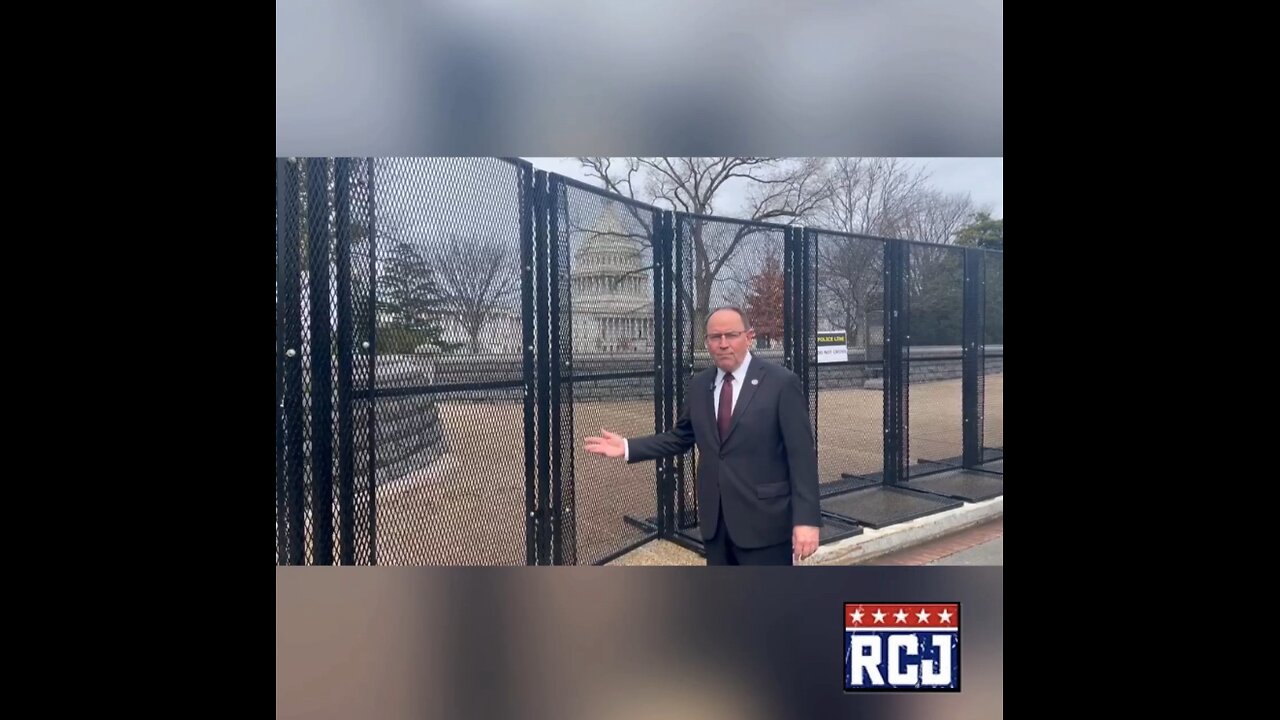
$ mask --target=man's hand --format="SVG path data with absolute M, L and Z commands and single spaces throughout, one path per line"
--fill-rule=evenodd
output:
M 589 452 L 615 458 L 625 457 L 625 443 L 624 438 L 601 428 L 602 437 L 587 437 L 585 443 L 585 449 Z
M 812 526 L 794 526 L 793 531 L 793 563 L 805 560 L 816 552 L 819 542 L 819 528 Z

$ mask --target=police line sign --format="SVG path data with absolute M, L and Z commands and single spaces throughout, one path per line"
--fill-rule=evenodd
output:
M 845 603 L 845 691 L 960 691 L 960 615 L 958 603 L 911 604 L 892 603 Z
M 848 361 L 847 346 L 847 334 L 842 330 L 837 331 L 816 331 L 817 363 L 844 362 Z

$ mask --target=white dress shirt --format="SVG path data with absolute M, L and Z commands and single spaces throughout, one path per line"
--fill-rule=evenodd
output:
M 730 412 L 735 408 L 753 356 L 748 352 L 739 368 L 733 372 L 734 376 L 732 387 L 732 404 Z M 717 368 L 716 380 L 711 390 L 713 394 L 713 404 L 714 416 L 713 420 L 719 417 L 720 394 L 726 373 L 723 369 Z M 624 438 L 624 460 L 629 461 L 629 442 Z

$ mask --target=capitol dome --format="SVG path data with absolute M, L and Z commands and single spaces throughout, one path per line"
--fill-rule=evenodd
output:
M 572 317 L 574 352 L 650 352 L 654 349 L 653 284 L 647 233 L 636 219 L 620 217 L 620 205 L 610 202 L 595 221 L 581 231 L 584 237 L 573 256 L 571 276 L 573 319 Z

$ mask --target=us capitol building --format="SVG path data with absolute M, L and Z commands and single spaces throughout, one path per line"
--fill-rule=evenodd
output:
M 571 276 L 573 318 L 572 325 L 574 352 L 652 352 L 654 345 L 653 291 L 650 264 L 646 259 L 645 247 L 638 238 L 640 228 L 628 229 L 638 223 L 626 223 L 619 217 L 620 209 L 616 203 L 608 203 L 598 219 L 582 232 L 585 237 L 574 254 Z

